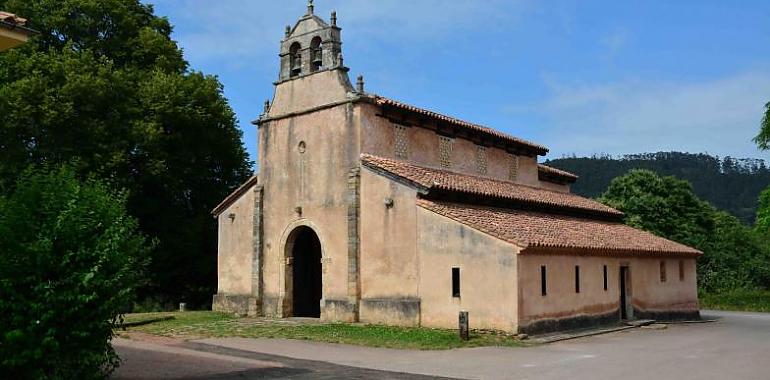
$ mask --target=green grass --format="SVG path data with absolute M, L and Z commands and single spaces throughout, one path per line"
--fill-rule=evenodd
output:
M 281 338 L 381 347 L 405 349 L 436 350 L 466 347 L 493 346 L 523 346 L 525 343 L 503 334 L 472 332 L 469 342 L 460 340 L 456 330 L 339 323 L 300 323 L 284 320 L 274 320 L 243 318 L 235 318 L 226 314 L 205 311 L 201 312 L 147 313 L 126 315 L 126 321 L 138 321 L 172 315 L 174 319 L 128 328 L 127 331 L 137 331 L 155 335 L 185 338 L 212 337 Z
M 738 290 L 716 294 L 700 294 L 700 302 L 701 308 L 718 310 L 739 311 L 770 312 L 770 291 L 764 290 Z

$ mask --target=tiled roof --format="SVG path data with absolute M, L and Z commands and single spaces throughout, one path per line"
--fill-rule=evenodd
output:
M 618 217 L 623 216 L 621 212 L 595 201 L 572 194 L 554 191 L 522 185 L 511 182 L 462 174 L 444 170 L 428 168 L 401 161 L 365 154 L 361 154 L 361 160 L 365 166 L 394 175 L 414 184 L 418 185 L 428 191 L 433 190 L 439 190 L 477 195 L 514 201 L 525 204 L 546 206 L 563 209 L 581 211 L 596 214 Z
M 520 145 L 534 151 L 540 155 L 545 155 L 548 151 L 547 147 L 522 139 L 518 138 L 491 128 L 486 127 L 451 117 L 404 103 L 377 95 L 375 95 L 375 102 L 379 105 L 386 105 L 416 113 L 476 132 L 480 132 L 489 136 Z
M 585 219 L 567 216 L 534 212 L 430 201 L 425 199 L 418 199 L 418 205 L 428 210 L 452 219 L 522 248 L 520 254 L 535 253 L 589 254 L 657 256 L 698 256 L 703 253 L 692 248 L 619 223 Z
M 211 212 L 214 217 L 218 217 L 225 210 L 251 188 L 258 183 L 258 176 L 254 175 L 230 194 L 211 211 Z
M 578 176 L 572 173 L 558 169 L 542 164 L 538 164 L 539 175 L 543 175 L 547 178 L 548 177 L 554 177 L 565 182 L 574 183 L 578 178 Z

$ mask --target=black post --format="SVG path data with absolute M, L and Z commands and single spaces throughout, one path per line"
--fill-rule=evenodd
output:
M 459 316 L 459 331 L 460 339 L 465 341 L 469 340 L 469 320 L 467 311 L 460 311 Z

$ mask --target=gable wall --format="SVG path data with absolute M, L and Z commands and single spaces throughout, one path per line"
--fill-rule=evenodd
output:
M 518 324 L 518 295 L 516 247 L 512 245 L 421 207 L 417 207 L 419 267 L 419 289 L 422 313 L 421 324 L 427 327 L 457 328 L 459 311 L 468 311 L 470 327 L 474 329 L 489 329 L 509 331 L 516 331 Z M 460 268 L 460 297 L 452 297 L 452 271 L 454 267 Z
M 260 128 L 260 182 L 264 185 L 263 248 L 263 311 L 266 315 L 282 316 L 288 298 L 285 292 L 286 270 L 286 240 L 291 231 L 299 225 L 312 227 L 318 235 L 322 245 L 322 275 L 323 291 L 322 318 L 329 320 L 348 320 L 353 318 L 348 303 L 348 210 L 350 203 L 348 188 L 348 175 L 351 169 L 359 165 L 357 115 L 354 105 L 347 103 L 334 107 L 284 119 L 271 121 Z M 300 153 L 299 142 L 305 142 L 305 153 Z M 301 208 L 301 214 L 296 211 L 297 206 Z

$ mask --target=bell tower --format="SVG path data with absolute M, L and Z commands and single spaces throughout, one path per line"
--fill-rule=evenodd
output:
M 309 0 L 307 7 L 307 12 L 301 16 L 294 26 L 286 26 L 285 34 L 280 45 L 280 66 L 279 77 L 275 84 L 275 91 L 272 103 L 267 103 L 261 120 L 277 117 L 291 113 L 302 112 L 324 105 L 345 100 L 349 94 L 355 92 L 348 76 L 348 68 L 344 67 L 341 46 L 341 29 L 337 25 L 337 14 L 332 10 L 329 24 L 315 14 L 313 0 Z
M 286 26 L 284 38 L 281 42 L 279 83 L 304 77 L 320 72 L 337 69 L 347 70 L 343 65 L 341 46 L 341 30 L 337 25 L 336 11 L 331 13 L 330 24 L 314 14 L 313 0 L 310 0 L 307 7 L 307 13 L 298 20 L 294 27 Z

